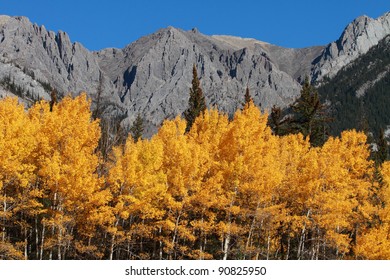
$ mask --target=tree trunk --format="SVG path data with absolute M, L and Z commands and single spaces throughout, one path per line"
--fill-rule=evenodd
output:
M 269 260 L 270 248 L 270 238 L 271 240 L 270 235 L 270 231 L 268 231 L 267 244 L 267 250 L 266 259 Z
M 256 208 L 255 212 L 251 225 L 248 235 L 245 249 L 244 258 L 245 260 L 247 252 L 247 251 L 251 243 L 252 236 L 256 220 L 256 216 L 257 210 L 259 206 L 259 202 Z M 249 258 L 250 260 L 250 255 Z
M 115 234 L 112 234 L 110 245 L 110 249 L 109 258 L 111 260 L 113 260 L 114 249 L 115 239 Z M 119 221 L 118 217 L 115 222 L 114 227 L 117 228 Z
M 297 257 L 298 260 L 302 259 L 301 258 L 301 256 L 304 250 L 305 244 L 306 226 L 306 221 L 303 226 L 303 227 L 300 238 L 298 246 Z M 309 209 L 306 215 L 307 219 L 309 216 L 311 211 Z
M 28 232 L 27 227 L 25 227 L 24 232 L 24 256 L 25 260 L 28 260 Z
M 203 252 L 203 258 L 202 258 L 204 261 L 204 254 L 206 251 L 207 239 L 207 235 L 206 233 L 204 237 Z
M 300 260 L 301 258 L 302 251 L 304 250 L 305 234 L 305 225 L 304 228 L 302 230 L 299 240 L 297 255 L 297 259 Z
M 230 229 L 226 236 L 225 239 L 223 249 L 223 260 L 227 260 L 229 248 L 231 235 L 230 234 Z M 228 227 L 230 228 L 230 226 Z
M 110 249 L 109 260 L 113 260 L 114 247 L 115 239 L 115 234 L 112 234 L 110 245 Z
M 162 260 L 163 258 L 163 243 L 161 239 L 162 229 L 161 225 L 159 228 L 159 238 L 160 236 L 159 245 L 159 259 Z
M 4 193 L 3 206 L 4 217 L 3 220 L 2 237 L 2 242 L 5 242 L 6 236 L 6 220 L 5 220 L 7 209 L 7 198 L 6 193 Z
M 223 260 L 227 260 L 229 248 L 231 236 L 231 222 L 232 218 L 231 217 L 231 213 L 229 213 L 228 220 L 228 231 L 227 231 L 223 246 Z M 231 206 L 233 205 L 233 201 L 232 200 Z
M 225 240 L 223 247 L 223 260 L 227 260 L 230 243 L 231 237 L 231 231 L 232 215 L 230 211 L 229 210 L 228 219 L 228 230 L 226 235 Z M 230 209 L 234 204 L 235 198 L 237 194 L 238 190 L 236 185 L 234 188 L 234 195 L 230 203 Z
M 62 234 L 62 229 L 59 229 L 58 234 L 58 240 L 57 249 L 58 247 L 57 252 L 57 256 L 58 260 L 59 260 L 63 259 L 61 257 L 61 250 Z
M 291 237 L 289 236 L 288 235 L 287 245 L 287 249 L 286 256 L 285 260 L 288 260 L 289 259 L 290 247 L 291 243 L 290 245 L 291 241 Z
M 38 219 L 36 215 L 35 217 L 35 230 L 34 228 L 35 234 L 35 241 L 36 255 L 36 259 L 39 259 L 39 236 L 38 223 Z
M 42 225 L 42 229 L 41 240 L 40 255 L 40 260 L 44 259 L 43 258 L 44 245 L 45 231 L 45 227 L 43 223 Z
M 172 250 L 174 250 L 176 241 L 177 234 L 179 222 L 181 217 L 181 213 L 180 212 L 177 218 L 175 223 L 175 227 L 173 236 L 172 241 Z M 171 256 L 172 251 L 170 254 Z

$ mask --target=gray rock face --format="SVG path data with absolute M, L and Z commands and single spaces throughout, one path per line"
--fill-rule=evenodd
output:
M 79 43 L 72 43 L 67 34 L 61 31 L 55 33 L 33 23 L 24 17 L 0 16 L 0 80 L 7 78 L 19 86 L 24 92 L 22 99 L 30 103 L 39 98 L 50 99 L 47 85 L 51 85 L 63 94 L 70 92 L 77 94 L 81 91 L 87 91 L 104 116 L 122 119 L 122 126 L 129 127 L 140 112 L 147 125 L 147 135 L 151 135 L 164 119 L 180 115 L 187 107 L 192 76 L 193 63 L 197 66 L 199 79 L 209 107 L 215 106 L 229 114 L 241 107 L 247 85 L 255 102 L 265 110 L 275 105 L 283 107 L 292 103 L 299 94 L 301 87 L 299 83 L 305 75 L 312 75 L 314 81 L 335 72 L 376 43 L 386 34 L 390 34 L 389 13 L 376 20 L 363 17 L 356 20 L 348 26 L 339 40 L 324 47 L 314 47 L 299 49 L 287 49 L 256 40 L 229 36 L 206 36 L 195 30 L 185 31 L 171 27 L 160 30 L 153 34 L 143 37 L 122 49 L 111 48 L 91 53 Z
M 206 36 L 196 31 L 185 31 L 170 27 L 149 36 L 140 39 L 122 50 L 114 49 L 106 49 L 96 53 L 100 65 L 103 71 L 107 73 L 121 95 L 121 99 L 131 116 L 130 120 L 136 116 L 136 112 L 141 112 L 144 117 L 156 126 L 160 124 L 162 120 L 181 114 L 187 107 L 192 75 L 192 64 L 196 65 L 204 93 L 209 106 L 216 106 L 221 110 L 231 114 L 237 109 L 241 107 L 246 86 L 248 85 L 255 102 L 265 108 L 269 108 L 274 105 L 285 106 L 291 103 L 300 92 L 300 84 L 288 74 L 280 70 L 268 54 L 262 44 L 255 41 L 248 42 L 244 39 L 232 37 L 228 39 Z M 240 45 L 229 44 L 229 41 L 237 41 Z
M 313 80 L 321 81 L 325 77 L 332 77 L 343 67 L 361 55 L 366 53 L 371 47 L 377 45 L 380 40 L 390 33 L 390 11 L 377 19 L 373 19 L 366 16 L 362 16 L 356 19 L 346 27 L 344 31 L 338 40 L 329 44 L 324 50 L 320 57 L 316 61 L 312 70 L 312 74 Z
M 316 59 L 322 52 L 324 48 L 323 46 L 312 47 L 297 49 L 281 47 L 253 39 L 249 39 L 229 36 L 211 36 L 214 38 L 227 44 L 236 50 L 247 48 L 253 51 L 257 51 L 267 56 L 276 66 L 280 70 L 288 74 L 296 80 L 303 80 L 305 76 L 310 74 L 311 65 L 314 59 Z
M 95 97 L 101 78 L 106 82 L 102 86 L 106 95 L 114 90 L 111 82 L 107 79 L 102 78 L 100 67 L 93 53 L 84 48 L 80 43 L 72 43 L 65 32 L 59 31 L 57 34 L 51 31 L 47 31 L 44 26 L 39 26 L 31 23 L 26 17 L 16 17 L 0 16 L 0 79 L 8 78 L 22 89 L 25 93 L 29 93 L 30 97 L 36 99 L 42 98 L 49 99 L 50 93 L 48 89 L 49 85 L 58 90 L 60 95 L 64 95 L 69 93 L 76 94 L 82 91 L 86 91 L 93 99 Z M 118 100 L 113 99 L 119 104 Z

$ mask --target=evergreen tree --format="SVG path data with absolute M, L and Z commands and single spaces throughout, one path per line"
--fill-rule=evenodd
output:
M 279 107 L 274 105 L 271 110 L 271 111 L 268 124 L 271 128 L 274 134 L 274 135 L 278 135 L 280 136 L 285 135 L 291 132 L 290 130 L 290 126 L 291 118 L 287 116 L 283 116 L 282 111 L 283 110 Z
M 137 116 L 137 117 L 134 122 L 131 128 L 130 129 L 132 136 L 135 142 L 138 142 L 139 139 L 142 139 L 142 137 L 144 129 L 143 119 L 139 113 Z
M 196 118 L 207 109 L 206 104 L 205 98 L 203 94 L 203 92 L 200 86 L 200 83 L 198 78 L 197 71 L 195 64 L 193 66 L 193 71 L 192 88 L 190 88 L 190 95 L 188 107 L 186 111 L 184 113 L 184 117 L 187 122 L 186 132 L 188 132 L 191 128 Z
M 49 105 L 50 105 L 50 112 L 52 112 L 53 108 L 53 107 L 57 102 L 57 92 L 54 88 L 51 92 L 50 96 L 51 98 Z
M 244 107 L 248 105 L 252 100 L 253 103 L 253 100 L 250 94 L 249 88 L 247 85 L 244 98 L 245 101 L 243 105 Z
M 380 165 L 384 163 L 388 158 L 388 143 L 384 133 L 384 131 L 382 128 L 380 129 L 379 138 L 377 142 L 377 149 L 375 159 L 377 163 L 378 164 Z
M 292 108 L 294 112 L 293 120 L 291 122 L 291 127 L 292 131 L 298 133 L 302 133 L 306 137 L 310 137 L 310 143 L 314 146 L 322 146 L 326 140 L 327 136 L 327 123 L 329 120 L 326 113 L 326 106 L 321 103 L 319 97 L 317 90 L 310 84 L 308 77 L 306 77 L 305 81 L 302 88 L 300 97 L 296 101 L 293 105 Z

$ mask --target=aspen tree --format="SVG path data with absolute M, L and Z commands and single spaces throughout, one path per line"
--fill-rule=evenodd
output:
M 242 111 L 236 112 L 234 118 L 222 139 L 220 147 L 220 156 L 224 179 L 223 183 L 224 199 L 227 202 L 223 210 L 225 217 L 220 223 L 220 230 L 223 243 L 223 259 L 229 258 L 230 243 L 233 239 L 245 236 L 247 241 L 243 248 L 236 248 L 238 252 L 245 251 L 249 246 L 253 231 L 253 227 L 257 222 L 262 223 L 260 216 L 267 216 L 266 212 L 270 211 L 270 207 L 274 206 L 272 202 L 274 187 L 280 183 L 282 177 L 279 173 L 276 165 L 277 161 L 273 160 L 277 155 L 276 150 L 277 144 L 276 139 L 272 136 L 270 128 L 267 125 L 267 115 L 263 115 L 257 107 L 256 108 L 252 101 Z M 252 225 L 248 228 L 248 224 Z
M 35 178 L 34 174 L 35 170 L 34 164 L 31 160 L 32 155 L 37 142 L 36 134 L 37 130 L 37 126 L 31 123 L 25 111 L 24 106 L 18 103 L 17 99 L 9 98 L 0 101 L 0 226 L 0 258 L 21 258 L 23 251 L 23 258 L 28 259 L 28 237 L 30 232 L 29 221 L 36 215 L 42 212 L 42 205 L 39 200 L 43 193 L 34 184 Z M 16 241 L 11 245 L 10 240 L 18 240 L 22 246 L 15 246 Z
M 41 223 L 46 230 L 47 243 L 50 248 L 49 258 L 53 258 L 55 253 L 57 259 L 63 259 L 72 248 L 73 231 L 77 228 L 79 235 L 91 238 L 95 228 L 94 222 L 88 213 L 95 212 L 98 207 L 105 204 L 106 197 L 98 195 L 101 187 L 101 182 L 96 173 L 98 158 L 95 152 L 100 134 L 99 121 L 91 121 L 90 103 L 84 94 L 74 99 L 67 97 L 57 104 L 53 104 L 52 109 L 47 102 L 43 101 L 34 105 L 29 112 L 31 119 L 38 122 L 40 126 L 37 136 L 39 141 L 35 154 L 36 158 L 37 174 L 41 183 L 41 187 L 46 195 L 45 200 L 48 205 L 48 211 Z M 98 201 L 98 197 L 103 201 Z
M 389 213 L 390 207 L 390 161 L 385 161 L 382 165 L 380 171 L 383 177 L 383 185 L 375 195 L 379 198 L 379 203 L 374 214 L 379 218 L 379 222 L 373 223 L 371 227 L 367 228 L 358 238 L 355 250 L 356 257 L 373 260 L 382 259 L 386 260 L 390 259 L 390 238 L 389 234 L 390 230 L 390 217 Z
M 189 250 L 189 246 L 184 242 L 179 245 L 179 240 L 193 242 L 195 238 L 192 232 L 188 228 L 189 222 L 188 209 L 190 206 L 190 197 L 194 190 L 195 186 L 194 179 L 197 173 L 198 157 L 195 153 L 195 151 L 188 142 L 185 134 L 186 122 L 179 117 L 172 121 L 165 121 L 163 125 L 156 136 L 163 144 L 164 153 L 163 166 L 163 170 L 167 177 L 167 193 L 165 199 L 165 206 L 167 210 L 163 223 L 161 225 L 162 231 L 168 234 L 163 242 L 165 251 L 170 259 L 175 259 L 182 258 Z
M 228 120 L 227 116 L 220 113 L 216 110 L 206 110 L 203 114 L 198 117 L 192 127 L 188 135 L 188 141 L 191 143 L 192 149 L 197 149 L 196 154 L 198 157 L 198 164 L 193 191 L 190 200 L 191 206 L 191 226 L 196 233 L 195 249 L 191 253 L 191 258 L 202 259 L 206 259 L 214 257 L 211 253 L 215 242 L 215 235 L 217 218 L 219 215 L 219 211 L 226 201 L 224 201 L 224 194 L 222 188 L 222 173 L 219 154 L 219 148 L 222 137 L 228 128 Z
M 109 178 L 110 189 L 113 197 L 110 203 L 112 210 L 112 216 L 110 225 L 107 229 L 111 236 L 109 258 L 113 259 L 114 249 L 120 245 L 125 245 L 130 242 L 137 243 L 131 254 L 142 256 L 143 252 L 143 246 L 142 242 L 150 241 L 155 229 L 165 213 L 165 211 L 161 204 L 164 199 L 166 188 L 166 175 L 162 172 L 163 154 L 163 149 L 162 142 L 155 139 L 150 141 L 146 140 L 141 140 L 136 143 L 129 137 L 124 148 L 118 147 L 114 149 L 115 159 L 115 165 L 110 169 Z

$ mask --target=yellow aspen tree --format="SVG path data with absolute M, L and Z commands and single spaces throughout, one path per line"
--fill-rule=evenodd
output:
M 386 161 L 381 165 L 380 171 L 383 178 L 382 187 L 378 189 L 374 195 L 379 201 L 375 214 L 379 218 L 379 222 L 373 222 L 373 219 L 368 220 L 372 223 L 372 226 L 366 229 L 358 239 L 355 251 L 356 258 L 360 258 L 372 260 L 390 260 L 390 161 Z
M 251 102 L 241 111 L 236 112 L 235 116 L 221 142 L 220 149 L 220 155 L 222 167 L 224 174 L 223 188 L 226 202 L 225 209 L 220 209 L 224 212 L 225 220 L 220 222 L 221 234 L 223 242 L 223 259 L 227 259 L 231 250 L 230 245 L 231 240 L 236 239 L 246 240 L 247 241 L 236 248 L 236 254 L 243 254 L 250 246 L 252 236 L 255 224 L 264 222 L 263 217 L 267 216 L 269 211 L 275 206 L 272 200 L 274 196 L 274 188 L 282 181 L 282 175 L 279 171 L 277 161 L 277 138 L 273 136 L 270 129 L 267 125 L 267 114 L 261 114 L 259 109 Z
M 156 140 L 162 141 L 164 151 L 163 170 L 167 177 L 167 192 L 165 198 L 165 203 L 164 207 L 168 210 L 161 224 L 161 231 L 165 237 L 161 244 L 164 246 L 164 251 L 169 259 L 181 259 L 189 253 L 190 249 L 189 244 L 191 245 L 195 241 L 195 237 L 193 233 L 189 228 L 189 222 L 188 210 L 190 206 L 190 197 L 195 190 L 196 186 L 196 175 L 198 171 L 198 162 L 199 158 L 195 149 L 192 148 L 185 135 L 186 125 L 186 121 L 178 117 L 174 120 L 170 121 L 165 121 L 163 125 L 156 136 Z
M 371 177 L 372 163 L 368 160 L 369 152 L 366 142 L 366 137 L 362 134 L 352 131 L 342 133 L 341 138 L 330 138 L 322 148 L 310 148 L 307 142 L 303 140 L 301 135 L 289 135 L 281 138 L 281 162 L 285 162 L 285 178 L 278 191 L 278 196 L 285 205 L 286 218 L 281 220 L 281 231 L 287 241 L 288 254 L 291 258 L 304 259 L 311 259 L 326 258 L 330 255 L 336 258 L 343 258 L 351 254 L 352 246 L 357 235 L 363 226 L 372 209 L 367 203 Z M 320 251 L 327 255 L 320 256 Z
M 75 98 L 65 97 L 59 104 L 53 104 L 52 109 L 48 103 L 43 101 L 34 105 L 29 111 L 30 118 L 39 123 L 40 128 L 37 134 L 39 142 L 35 152 L 36 156 L 37 173 L 42 188 L 46 194 L 47 214 L 42 220 L 43 230 L 46 229 L 46 238 L 42 235 L 42 246 L 48 243 L 49 258 L 53 258 L 53 253 L 57 253 L 55 258 L 62 259 L 75 252 L 69 252 L 74 248 L 73 239 L 73 233 L 76 228 L 81 240 L 82 238 L 91 239 L 95 229 L 95 221 L 91 219 L 90 213 L 95 212 L 97 208 L 107 203 L 108 196 L 100 193 L 102 183 L 96 172 L 99 160 L 95 152 L 100 135 L 99 121 L 91 121 L 90 102 L 86 97 L 86 93 Z
M 368 197 L 370 188 L 373 169 L 372 162 L 368 160 L 369 156 L 369 150 L 366 140 L 365 134 L 354 131 L 346 131 L 342 133 L 340 138 L 330 138 L 319 151 L 318 171 L 315 194 L 312 203 L 313 207 L 313 220 L 318 230 L 318 237 L 324 239 L 327 243 L 326 247 L 333 249 L 336 258 L 344 258 L 352 251 L 353 245 L 356 241 L 357 237 L 364 226 L 366 220 L 370 215 L 372 209 L 368 203 Z M 318 258 L 320 244 L 317 244 L 316 250 L 312 253 Z
M 35 167 L 31 160 L 31 156 L 33 152 L 37 142 L 36 134 L 37 128 L 35 124 L 31 123 L 25 111 L 24 106 L 18 103 L 17 99 L 9 98 L 0 101 L 0 226 L 0 258 L 28 258 L 28 237 L 30 234 L 31 228 L 29 224 L 35 215 L 42 212 L 42 205 L 38 200 L 42 196 L 42 192 L 36 188 L 34 175 Z
M 307 202 L 311 199 L 313 187 L 311 183 L 316 164 L 317 157 L 317 153 L 315 149 L 310 149 L 310 144 L 307 138 L 306 141 L 302 134 L 292 134 L 277 138 L 279 147 L 276 159 L 279 163 L 279 168 L 282 174 L 282 181 L 275 189 L 275 195 L 277 203 L 280 207 L 279 216 L 275 219 L 275 223 L 280 223 L 273 232 L 278 245 L 273 245 L 280 253 L 280 258 L 287 259 L 293 258 L 300 259 L 302 258 L 308 231 L 310 230 L 311 222 L 309 218 L 311 211 L 310 207 Z
M 192 251 L 189 257 L 195 259 L 208 259 L 216 257 L 212 251 L 215 241 L 215 234 L 217 222 L 218 211 L 224 205 L 223 198 L 222 183 L 223 175 L 220 162 L 219 153 L 219 148 L 222 137 L 227 130 L 229 122 L 227 116 L 219 113 L 216 109 L 206 111 L 197 118 L 188 134 L 188 140 L 192 148 L 196 150 L 193 154 L 197 156 L 197 172 L 194 177 L 190 201 L 191 207 L 189 208 L 191 220 L 190 225 L 195 234 L 196 238 Z
M 165 213 L 165 209 L 161 205 L 164 199 L 166 188 L 166 176 L 163 172 L 162 168 L 163 158 L 163 149 L 162 142 L 157 139 L 147 140 L 139 140 L 136 144 L 130 135 L 124 148 L 118 147 L 114 149 L 115 162 L 114 166 L 110 169 L 108 180 L 110 185 L 110 189 L 113 197 L 111 203 L 113 219 L 108 230 L 112 237 L 110 243 L 110 254 L 109 258 L 112 259 L 115 247 L 120 248 L 120 245 L 132 244 L 130 258 L 137 256 L 140 258 L 153 258 L 144 247 L 143 243 L 148 244 L 153 241 L 153 236 L 158 227 L 157 225 Z

